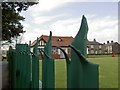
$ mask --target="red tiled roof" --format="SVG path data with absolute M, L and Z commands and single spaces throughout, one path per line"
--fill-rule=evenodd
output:
M 52 46 L 67 46 L 71 44 L 73 40 L 73 37 L 71 36 L 52 36 Z M 46 43 L 48 40 L 49 36 L 45 35 L 43 35 L 38 39 L 41 40 L 41 39 L 44 40 Z M 32 44 L 32 45 L 35 44 L 36 41 L 35 40 Z
M 34 46 L 36 42 L 36 40 L 32 42 L 31 46 Z

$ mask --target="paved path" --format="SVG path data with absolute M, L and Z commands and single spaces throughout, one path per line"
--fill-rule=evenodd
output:
M 0 90 L 2 89 L 2 61 L 0 61 Z
M 0 59 L 0 90 L 4 87 L 7 88 L 5 87 L 9 87 L 8 78 L 8 62 L 6 61 L 1 61 Z M 43 90 L 41 89 L 42 87 L 42 83 L 39 79 L 39 90 Z
M 9 84 L 8 81 L 8 62 L 6 61 L 1 61 L 0 59 L 0 90 L 1 90 L 2 86 L 3 87 L 7 88 Z

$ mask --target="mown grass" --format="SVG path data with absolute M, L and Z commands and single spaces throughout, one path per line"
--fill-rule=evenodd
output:
M 106 57 L 102 58 L 93 58 L 95 59 L 90 58 L 91 61 L 97 64 L 99 64 L 99 81 L 100 79 L 99 84 L 100 88 L 118 88 L 118 58 L 117 57 L 111 58 L 113 57 Z
M 111 57 L 113 55 L 111 54 L 103 54 L 105 55 L 101 54 L 99 55 L 87 55 L 87 58 L 96 58 L 107 57 Z M 114 54 L 116 58 L 117 56 L 118 58 L 118 54 Z
M 102 88 L 118 88 L 118 57 L 100 57 L 98 58 L 88 58 L 89 61 L 94 63 L 99 64 L 99 87 Z M 58 88 L 66 88 L 66 82 L 67 84 L 66 79 L 66 64 L 65 60 L 55 60 L 55 87 Z M 42 61 L 40 61 L 40 70 L 39 68 L 40 72 L 40 80 L 42 80 L 42 76 L 41 72 L 42 72 L 41 68 L 42 64 Z

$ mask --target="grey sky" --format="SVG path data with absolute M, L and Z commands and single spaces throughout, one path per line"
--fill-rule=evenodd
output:
M 74 0 L 72 0 L 72 2 L 64 2 L 60 2 L 57 0 L 59 2 L 54 2 L 54 0 L 52 2 L 47 5 L 46 5 L 45 1 L 41 2 L 37 5 L 30 7 L 27 12 L 22 12 L 22 16 L 23 14 L 26 18 L 26 22 L 25 20 L 23 23 L 25 27 L 24 30 L 26 30 L 26 32 L 23 39 L 23 42 L 28 42 L 29 40 L 33 41 L 38 37 L 39 37 L 43 34 L 49 35 L 49 31 L 53 31 L 53 35 L 70 36 L 75 36 L 79 29 L 81 21 L 81 18 L 83 14 L 86 16 L 88 23 L 89 28 L 88 37 L 89 40 L 93 40 L 95 38 L 98 40 L 96 41 L 103 42 L 101 43 L 108 41 L 106 40 L 110 40 L 119 41 L 117 40 L 118 35 L 117 28 L 118 22 L 117 24 L 118 12 L 118 3 L 116 2 L 77 2 Z M 47 0 L 46 1 L 47 3 Z

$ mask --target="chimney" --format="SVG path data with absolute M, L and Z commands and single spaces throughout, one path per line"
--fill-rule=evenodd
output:
M 109 42 L 110 41 L 107 41 L 107 45 Z
M 110 42 L 113 43 L 113 40 Z
M 94 39 L 94 42 L 96 42 L 96 39 Z

